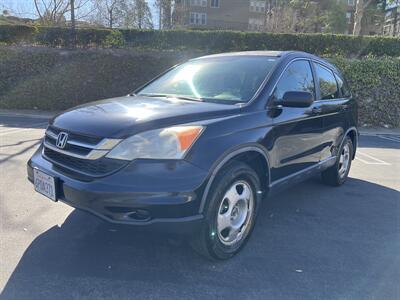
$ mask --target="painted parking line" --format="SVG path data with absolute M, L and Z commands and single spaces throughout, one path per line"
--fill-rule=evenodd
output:
M 400 143 L 400 136 L 393 135 L 387 136 L 389 135 L 378 135 L 378 137 L 383 139 L 396 142 Z
M 368 154 L 358 151 L 357 150 L 356 158 L 359 162 L 360 161 L 365 164 L 372 165 L 391 165 L 391 164 L 384 161 Z M 364 158 L 360 158 L 359 156 L 360 155 Z

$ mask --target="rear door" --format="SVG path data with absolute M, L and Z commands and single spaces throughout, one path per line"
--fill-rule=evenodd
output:
M 349 126 L 346 123 L 345 111 L 349 101 L 348 90 L 346 89 L 344 81 L 328 67 L 316 62 L 313 63 L 316 76 L 317 90 L 317 103 L 319 104 L 321 111 L 321 115 L 323 118 L 323 147 L 321 153 L 321 160 L 323 161 L 335 155 L 343 136 L 345 129 Z
M 320 104 L 315 102 L 309 107 L 304 108 L 288 107 L 281 107 L 279 104 L 282 100 L 284 93 L 290 91 L 306 91 L 312 93 L 316 98 L 314 78 L 311 66 L 310 61 L 306 59 L 299 59 L 290 63 L 283 72 L 273 92 L 272 97 L 268 103 L 271 107 L 270 112 L 273 122 L 273 134 L 274 140 L 272 148 L 270 152 L 271 176 L 271 181 L 275 182 L 301 171 L 318 164 L 321 156 L 321 150 L 323 125 L 320 113 Z

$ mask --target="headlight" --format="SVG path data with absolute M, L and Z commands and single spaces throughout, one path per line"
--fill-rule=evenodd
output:
M 125 160 L 133 160 L 138 158 L 157 159 L 182 159 L 187 151 L 199 136 L 203 130 L 203 126 L 178 126 L 161 129 L 153 130 L 137 134 L 126 139 L 121 142 L 105 156 L 109 158 Z

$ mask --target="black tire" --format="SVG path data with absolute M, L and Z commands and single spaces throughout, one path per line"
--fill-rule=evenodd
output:
M 261 201 L 260 193 L 256 193 L 261 190 L 260 180 L 256 172 L 249 166 L 242 162 L 234 161 L 222 169 L 215 178 L 208 195 L 207 204 L 204 211 L 205 221 L 199 233 L 191 241 L 191 245 L 196 252 L 209 259 L 216 260 L 222 260 L 229 259 L 241 250 L 248 240 L 254 227 L 256 217 L 259 205 Z M 217 230 L 217 220 L 220 210 L 226 191 L 238 182 L 245 182 L 252 192 L 253 198 L 253 209 L 246 214 L 250 218 L 240 240 L 236 243 L 232 245 L 227 245 L 222 242 Z
M 346 180 L 351 167 L 351 164 L 353 156 L 354 151 L 353 144 L 351 140 L 348 136 L 346 136 L 339 150 L 337 159 L 334 165 L 331 167 L 322 172 L 321 177 L 323 182 L 326 184 L 333 186 L 339 186 L 343 184 Z M 340 162 L 340 157 L 344 150 L 346 146 L 349 148 L 349 159 L 347 167 L 347 169 L 344 174 L 340 174 L 341 163 Z

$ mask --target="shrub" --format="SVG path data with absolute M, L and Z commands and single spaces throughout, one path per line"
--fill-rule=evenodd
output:
M 185 58 L 183 54 L 161 53 L 153 51 L 135 51 L 123 49 L 114 49 L 64 50 L 40 47 L 23 48 L 11 47 L 0 47 L 0 108 L 6 108 L 29 109 L 36 108 L 44 110 L 62 110 L 82 103 L 110 97 L 125 95 L 146 82 L 162 71 Z
M 209 53 L 248 50 L 297 50 L 309 52 L 321 55 L 340 55 L 348 57 L 359 57 L 368 55 L 400 57 L 400 38 L 376 36 L 355 37 L 348 35 L 322 34 L 283 34 L 228 31 L 210 31 L 176 30 L 167 31 L 151 30 L 119 30 L 78 28 L 76 32 L 77 47 L 97 47 L 105 45 L 108 47 L 106 40 L 115 35 L 117 31 L 123 35 L 125 42 L 128 46 L 140 48 L 166 50 L 200 50 Z M 65 47 L 69 44 L 71 33 L 70 28 L 15 26 L 4 25 L 0 27 L 0 42 L 11 44 L 36 44 L 54 47 Z
M 360 120 L 360 125 L 375 126 L 388 126 L 400 127 L 400 59 L 388 58 L 376 58 L 369 57 L 359 60 L 349 60 L 341 58 L 330 59 L 335 64 L 342 70 L 350 84 L 354 97 L 358 100 Z
M 126 49 L 100 49 L 78 50 L 74 51 L 41 47 L 0 47 L 0 108 L 29 109 L 36 108 L 44 110 L 62 110 L 86 102 L 111 97 L 126 95 L 164 70 L 173 65 L 189 58 L 201 55 L 201 52 L 169 51 L 149 51 Z M 380 126 L 385 125 L 400 127 L 400 59 L 387 57 L 378 58 L 368 57 L 361 59 L 347 59 L 336 57 L 330 59 L 342 70 L 349 82 L 354 95 L 358 102 L 360 115 L 360 125 Z
M 35 27 L 33 27 L 22 25 L 0 25 L 0 41 L 7 44 L 12 44 L 24 42 L 27 43 L 32 43 L 34 40 Z
M 125 40 L 123 35 L 120 31 L 116 30 L 113 30 L 107 35 L 103 42 L 103 46 L 106 48 L 122 48 L 124 45 L 125 47 Z

